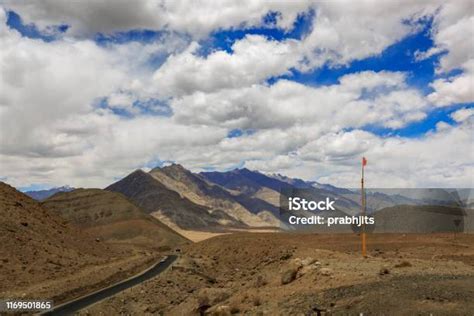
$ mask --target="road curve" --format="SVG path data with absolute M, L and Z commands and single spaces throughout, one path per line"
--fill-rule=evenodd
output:
M 42 313 L 39 315 L 70 315 L 86 307 L 112 296 L 122 291 L 145 281 L 161 273 L 173 263 L 177 259 L 177 255 L 170 255 L 163 259 L 162 259 L 156 263 L 151 267 L 143 272 L 137 275 L 118 283 L 103 289 L 97 291 L 74 300 L 57 306 L 50 310 Z

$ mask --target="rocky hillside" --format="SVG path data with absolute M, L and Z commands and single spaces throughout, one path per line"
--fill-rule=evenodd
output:
M 106 245 L 98 242 L 91 236 L 82 232 L 68 223 L 60 217 L 44 208 L 36 201 L 6 184 L 0 181 L 0 245 L 0 275 L 2 275 L 0 285 L 0 292 L 11 288 L 41 281 L 49 277 L 69 271 L 71 272 L 80 267 L 88 264 L 93 265 L 105 262 L 112 256 L 116 255 L 115 250 Z
M 58 193 L 43 202 L 43 206 L 52 211 L 74 225 L 83 228 L 95 237 L 105 240 L 136 243 L 156 247 L 172 247 L 178 244 L 185 242 L 185 239 L 155 218 L 141 210 L 120 193 L 113 192 L 99 189 L 78 189 L 73 191 Z
M 187 198 L 197 204 L 205 206 L 213 210 L 219 210 L 224 212 L 230 216 L 245 223 L 246 225 L 254 227 L 271 226 L 271 223 L 266 222 L 261 218 L 248 210 L 241 204 L 237 200 L 231 193 L 224 188 L 216 184 L 210 183 L 198 174 L 193 173 L 178 164 L 174 164 L 161 168 L 156 168 L 149 172 L 151 175 L 170 189 L 177 192 L 182 196 Z
M 171 190 L 151 175 L 141 170 L 137 170 L 132 173 L 123 179 L 107 187 L 106 190 L 122 193 L 142 209 L 162 220 L 167 224 L 172 224 L 182 229 L 219 229 L 232 227 L 237 228 L 248 227 L 241 221 L 237 220 L 220 210 L 213 210 L 208 207 L 194 203 L 185 196 L 181 196 L 178 192 Z

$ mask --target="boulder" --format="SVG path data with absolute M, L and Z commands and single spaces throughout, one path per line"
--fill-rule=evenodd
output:
M 225 305 L 221 305 L 219 306 L 213 307 L 207 310 L 205 314 L 205 315 L 216 316 L 228 316 L 232 315 L 230 306 Z
M 315 259 L 311 257 L 308 257 L 302 260 L 301 261 L 302 266 L 308 266 L 316 262 L 316 260 Z
M 333 274 L 333 270 L 329 268 L 321 268 L 320 270 L 320 274 L 324 276 L 331 276 Z
M 294 268 L 290 268 L 283 273 L 281 277 L 281 282 L 283 285 L 288 284 L 295 280 L 297 275 L 298 269 Z

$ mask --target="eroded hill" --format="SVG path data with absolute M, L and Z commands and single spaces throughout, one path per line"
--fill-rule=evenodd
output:
M 43 202 L 43 206 L 51 210 L 72 224 L 82 228 L 91 235 L 97 238 L 108 241 L 133 243 L 136 244 L 161 249 L 170 248 L 187 241 L 183 237 L 178 234 L 155 218 L 141 210 L 120 193 L 97 189 L 78 189 L 73 191 L 58 193 Z
M 106 190 L 122 193 L 143 210 L 155 216 L 167 224 L 171 224 L 183 229 L 197 230 L 206 229 L 213 229 L 218 230 L 224 227 L 242 228 L 247 227 L 243 222 L 232 217 L 221 210 L 213 210 L 208 207 L 201 205 L 195 203 L 175 191 L 171 190 L 151 175 L 141 170 L 137 170 L 121 180 L 107 187 Z
M 267 222 L 257 215 L 252 213 L 239 203 L 231 193 L 224 188 L 216 184 L 211 183 L 207 181 L 201 176 L 193 173 L 178 164 L 174 164 L 166 167 L 152 169 L 149 174 L 162 183 L 170 189 L 177 192 L 188 199 L 197 204 L 205 206 L 213 210 L 219 210 L 240 221 L 251 227 L 256 227 L 271 226 L 275 223 Z

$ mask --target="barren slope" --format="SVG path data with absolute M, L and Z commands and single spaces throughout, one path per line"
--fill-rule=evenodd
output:
M 211 210 L 207 207 L 194 203 L 187 198 L 168 188 L 148 173 L 146 173 L 141 170 L 137 170 L 121 180 L 107 187 L 106 190 L 113 191 L 121 193 L 130 199 L 138 206 L 145 211 L 152 214 L 167 223 L 171 223 L 183 229 L 194 229 L 198 230 L 209 229 L 221 229 L 227 227 L 247 227 L 244 223 L 235 219 L 224 212 L 220 210 Z
M 474 294 L 474 235 L 460 234 L 454 239 L 452 235 L 433 234 L 421 235 L 397 235 L 383 234 L 369 235 L 369 257 L 365 259 L 360 256 L 360 237 L 354 234 L 280 234 L 237 234 L 220 236 L 185 247 L 181 260 L 173 269 L 139 286 L 133 291 L 126 291 L 91 308 L 81 314 L 107 312 L 116 314 L 213 315 L 317 315 L 322 312 L 332 315 L 404 315 L 469 315 L 474 308 L 472 298 Z
M 249 211 L 234 199 L 236 198 L 226 190 L 218 185 L 209 183 L 200 176 L 192 173 L 180 165 L 174 164 L 173 165 L 161 168 L 155 168 L 150 173 L 153 177 L 172 190 L 187 198 L 193 202 L 210 208 L 214 210 L 220 210 L 234 218 L 250 226 L 255 227 L 269 226 L 271 224 L 264 221 L 259 217 Z
M 97 242 L 90 236 L 82 233 L 77 229 L 68 224 L 58 216 L 44 209 L 39 203 L 5 183 L 0 182 L 0 269 L 1 273 L 0 292 L 10 289 L 27 285 L 31 283 L 36 283 L 56 275 L 61 275 L 68 271 L 72 272 L 80 266 L 91 264 L 99 264 L 107 261 L 110 257 L 117 253 L 106 245 Z
M 43 202 L 43 206 L 51 210 L 72 224 L 81 227 L 94 236 L 105 240 L 125 242 L 160 248 L 173 247 L 178 244 L 185 242 L 185 239 L 155 218 L 144 212 L 128 200 L 126 197 L 119 193 L 97 189 L 78 189 L 71 192 L 58 193 Z

